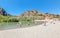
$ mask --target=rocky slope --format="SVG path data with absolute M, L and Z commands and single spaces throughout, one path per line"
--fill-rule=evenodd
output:
M 44 14 L 40 12 L 39 12 L 36 10 L 30 10 L 32 11 L 28 11 L 24 12 L 21 16 L 25 17 L 36 16 L 43 16 Z
M 20 15 L 19 17 L 34 17 L 39 19 L 40 17 L 52 19 L 53 18 L 59 18 L 60 16 L 60 15 L 51 14 L 47 13 L 43 13 L 36 10 L 29 10 L 31 11 L 27 11 Z
M 0 15 L 7 16 L 11 14 L 7 14 L 7 12 L 2 8 L 0 8 Z

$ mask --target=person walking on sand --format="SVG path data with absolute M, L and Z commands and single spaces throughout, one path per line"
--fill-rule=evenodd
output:
M 44 21 L 44 26 L 46 26 L 46 21 Z
M 46 26 L 49 20 L 49 17 L 47 16 L 45 16 L 44 26 Z
M 54 23 L 52 24 L 55 24 L 56 20 L 57 19 L 53 19 Z
M 44 26 L 46 26 L 48 21 L 44 21 Z

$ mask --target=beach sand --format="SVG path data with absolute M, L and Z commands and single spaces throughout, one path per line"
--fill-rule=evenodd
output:
M 60 38 L 60 21 L 55 21 L 52 23 L 48 22 L 45 27 L 44 24 L 35 26 L 24 28 L 20 28 L 14 29 L 4 30 L 0 31 L 0 38 Z M 54 23 L 56 24 L 53 24 Z

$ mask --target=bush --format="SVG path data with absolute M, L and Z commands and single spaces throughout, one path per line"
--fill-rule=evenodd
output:
M 12 18 L 14 17 L 12 16 L 4 16 L 0 17 L 0 22 L 18 22 L 17 17 Z
M 19 21 L 15 18 L 11 18 L 13 19 L 9 19 L 8 22 L 17 22 Z

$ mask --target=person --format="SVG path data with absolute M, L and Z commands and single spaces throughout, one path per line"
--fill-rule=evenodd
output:
M 54 21 L 49 22 L 52 24 L 53 22 Z
M 44 26 L 46 26 L 47 21 L 44 21 Z
M 56 19 L 53 19 L 54 23 L 52 24 L 55 24 Z
M 46 26 L 47 22 L 48 22 L 49 18 L 48 16 L 45 16 L 44 26 Z

